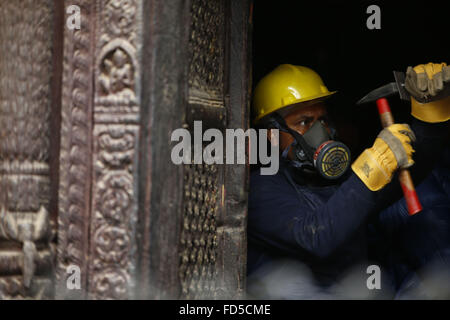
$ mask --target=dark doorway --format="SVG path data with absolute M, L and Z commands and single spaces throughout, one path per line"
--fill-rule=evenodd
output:
M 342 138 L 352 148 L 352 152 L 355 156 L 371 144 L 381 128 L 375 105 L 368 105 L 363 108 L 356 107 L 354 103 L 370 91 L 393 80 L 392 70 L 405 71 L 408 66 L 431 62 L 450 62 L 450 52 L 448 48 L 448 12 L 443 1 L 314 1 L 254 1 L 253 67 L 254 87 L 262 77 L 280 64 L 287 63 L 308 66 L 319 73 L 330 90 L 338 90 L 339 94 L 329 101 L 331 105 L 330 111 L 334 117 Z M 369 30 L 366 25 L 366 21 L 369 16 L 366 12 L 368 5 L 377 4 L 381 10 L 381 30 Z M 407 121 L 410 109 L 408 104 L 401 103 L 399 99 L 391 98 L 390 102 L 397 122 Z

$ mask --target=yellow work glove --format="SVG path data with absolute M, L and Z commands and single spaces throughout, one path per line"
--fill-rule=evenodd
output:
M 450 119 L 450 67 L 445 63 L 436 64 L 432 63 L 418 65 L 414 68 L 408 67 L 406 74 L 405 87 L 411 95 L 411 114 L 416 118 L 423 121 L 433 123 L 440 122 L 444 122 Z
M 408 168 L 414 164 L 412 157 L 414 150 L 411 144 L 415 139 L 415 135 L 407 124 L 394 124 L 383 129 L 377 137 L 373 146 L 362 153 L 352 165 L 352 169 L 364 184 L 372 191 L 377 191 L 381 189 L 390 182 L 395 171 L 399 168 Z

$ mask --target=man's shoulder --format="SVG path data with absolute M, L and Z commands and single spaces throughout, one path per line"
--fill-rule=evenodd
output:
M 259 169 L 254 171 L 250 173 L 250 200 L 260 201 L 263 199 L 278 197 L 282 195 L 295 194 L 295 190 L 281 170 L 275 175 L 262 175 Z
M 280 169 L 276 174 L 272 175 L 262 175 L 260 169 L 256 169 L 251 172 L 250 177 L 250 188 L 254 187 L 255 188 L 262 185 L 267 184 L 285 184 L 287 181 L 284 175 Z

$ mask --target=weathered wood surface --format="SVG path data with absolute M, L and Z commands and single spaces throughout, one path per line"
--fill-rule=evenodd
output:
M 183 182 L 182 167 L 173 164 L 170 157 L 170 137 L 173 130 L 182 127 L 184 120 L 185 91 L 186 77 L 184 72 L 187 54 L 183 45 L 188 37 L 185 29 L 187 1 L 146 1 L 145 8 L 148 18 L 144 22 L 144 27 L 147 31 L 144 35 L 144 64 L 142 106 L 142 134 L 140 154 L 139 195 L 139 239 L 141 286 L 141 297 L 155 299 L 178 298 L 180 284 L 178 278 L 178 243 L 180 227 L 180 213 L 182 209 L 182 188 Z
M 220 293 L 217 298 L 230 299 L 245 299 L 246 279 L 247 245 L 247 237 L 246 232 L 247 220 L 248 183 L 249 171 L 248 165 L 236 165 L 226 165 L 224 174 L 225 178 L 224 184 L 226 192 L 225 199 L 225 209 L 223 215 L 219 221 L 219 241 L 221 245 L 219 252 L 219 268 L 221 276 Z M 229 77 L 228 81 L 229 91 L 228 119 L 227 127 L 235 129 L 240 128 L 247 130 L 249 126 L 251 83 L 251 5 L 250 1 L 231 1 L 229 25 Z
M 54 247 L 51 242 L 54 237 L 55 225 L 51 223 L 50 210 L 52 183 L 49 177 L 56 177 L 50 167 L 51 142 L 52 114 L 52 101 L 57 95 L 52 95 L 52 75 L 55 77 L 52 57 L 54 37 L 55 9 L 53 0 L 34 1 L 32 0 L 16 1 L 1 0 L 0 5 L 0 299 L 48 299 L 53 297 Z
M 170 133 L 177 128 L 186 128 L 192 132 L 194 120 L 202 120 L 203 130 L 210 128 L 248 128 L 248 107 L 250 82 L 249 43 L 250 26 L 249 22 L 250 6 L 248 1 L 193 0 L 184 2 L 170 1 L 149 5 L 152 13 L 149 23 L 152 33 L 147 35 L 144 56 L 152 58 L 144 69 L 153 71 L 144 74 L 143 101 L 143 115 L 140 168 L 140 228 L 142 252 L 140 265 L 143 283 L 149 285 L 141 296 L 158 299 L 169 298 L 195 299 L 242 298 L 245 290 L 247 177 L 249 172 L 246 166 L 204 165 L 194 165 L 174 166 L 170 159 Z
M 58 219 L 57 292 L 57 299 L 86 299 L 88 261 L 89 217 L 90 212 L 92 161 L 91 157 L 92 143 L 93 93 L 95 88 L 92 78 L 94 70 L 94 54 L 95 2 L 87 0 L 74 1 L 64 1 L 65 6 L 72 4 L 78 5 L 81 10 L 81 30 L 64 29 L 64 56 L 63 65 L 60 158 L 59 203 Z M 81 276 L 81 290 L 67 290 L 67 268 L 73 264 L 80 268 Z
M 1 192 L 0 255 L 0 298 L 53 298 L 55 289 L 57 299 L 160 299 L 171 298 L 194 299 L 243 298 L 245 288 L 246 240 L 245 236 L 248 168 L 244 165 L 174 165 L 171 160 L 171 132 L 179 128 L 193 129 L 194 120 L 203 120 L 203 129 L 248 128 L 250 73 L 250 1 L 224 0 L 108 0 L 24 1 L 22 8 L 14 1 L 0 0 L 0 171 Z M 81 10 L 81 30 L 71 30 L 62 26 L 65 8 L 77 4 Z M 69 266 L 79 266 L 81 273 L 81 290 L 68 290 L 67 284 Z M 40 28 L 31 27 L 38 19 Z M 60 132 L 50 136 L 50 131 Z
M 87 1 L 66 1 L 66 6 L 77 5 L 81 8 L 82 25 L 80 30 L 66 30 L 64 64 L 61 142 L 59 205 L 58 298 L 122 299 L 135 298 L 137 253 L 136 232 L 138 205 L 138 165 L 137 156 L 140 132 L 141 64 L 143 0 L 107 0 Z M 82 291 L 66 290 L 67 266 L 76 265 L 81 269 Z

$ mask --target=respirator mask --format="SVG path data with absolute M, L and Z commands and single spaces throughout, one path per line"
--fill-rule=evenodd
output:
M 344 143 L 334 140 L 337 132 L 331 128 L 331 135 L 320 121 L 316 121 L 306 133 L 302 135 L 287 126 L 283 118 L 279 114 L 275 113 L 269 119 L 271 127 L 290 134 L 294 137 L 294 142 L 282 152 L 282 157 L 286 159 L 291 147 L 293 151 L 294 159 L 290 161 L 293 166 L 301 170 L 308 172 L 317 172 L 321 177 L 331 180 L 338 179 L 346 172 L 350 165 L 350 150 Z

